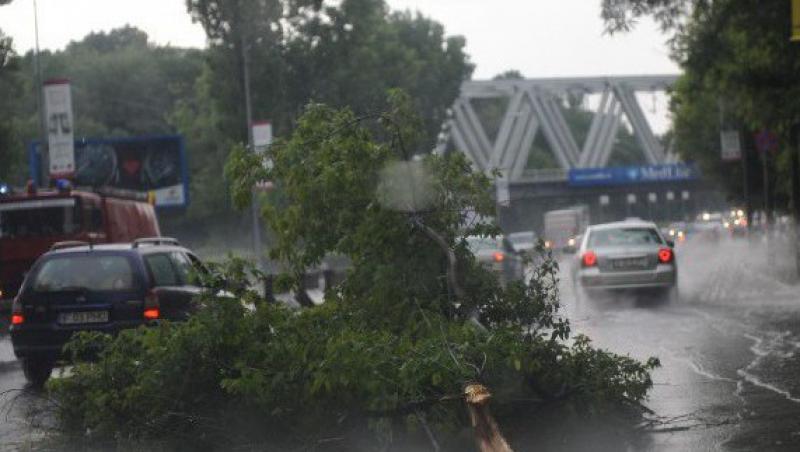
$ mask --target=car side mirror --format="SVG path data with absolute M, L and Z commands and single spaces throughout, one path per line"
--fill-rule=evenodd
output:
M 674 248 L 675 246 L 675 242 L 672 240 L 668 240 L 666 241 L 667 245 L 671 248 Z

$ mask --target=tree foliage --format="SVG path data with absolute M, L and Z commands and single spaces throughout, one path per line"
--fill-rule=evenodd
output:
M 214 279 L 234 289 L 237 299 L 205 300 L 206 308 L 188 322 L 124 332 L 113 341 L 96 336 L 81 336 L 68 347 L 77 361 L 71 375 L 50 382 L 60 424 L 66 433 L 98 440 L 159 440 L 191 447 L 249 444 L 266 451 L 313 447 L 318 450 L 369 450 L 419 446 L 429 441 L 426 430 L 450 450 L 462 450 L 470 444 L 458 440 L 465 418 L 461 396 L 465 383 L 480 382 L 492 388 L 500 418 L 514 417 L 517 407 L 560 402 L 597 409 L 640 401 L 652 384 L 648 373 L 658 361 L 643 363 L 593 348 L 586 337 L 569 338 L 569 323 L 558 315 L 557 266 L 547 259 L 529 281 L 500 285 L 493 273 L 477 264 L 464 241 L 465 234 L 494 232 L 494 226 L 469 223 L 468 211 L 485 213 L 490 210 L 489 181 L 458 155 L 409 161 L 414 144 L 422 139 L 409 97 L 393 91 L 386 112 L 365 117 L 316 103 L 307 107 L 294 134 L 270 148 L 271 168 L 245 149 L 234 151 L 226 168 L 237 202 L 246 205 L 254 179 L 271 178 L 283 196 L 262 212 L 277 234 L 273 256 L 287 262 L 287 282 L 331 252 L 346 254 L 353 262 L 343 284 L 327 292 L 325 305 L 297 312 L 265 302 L 245 287 L 248 273 L 237 263 Z M 413 209 L 399 209 L 389 198 L 416 187 Z M 449 273 L 449 254 L 457 255 L 456 291 Z M 87 349 L 101 347 L 98 362 L 81 360 Z M 421 177 L 415 181 L 390 176 L 393 171 Z M 420 171 L 405 173 L 406 164 Z M 475 312 L 483 325 L 475 325 Z
M 14 51 L 12 37 L 6 36 L 0 29 L 0 97 L 4 100 L 0 105 L 0 181 L 15 181 L 14 176 L 18 169 L 17 149 L 20 143 L 20 139 L 17 127 L 18 120 L 15 116 L 15 105 L 19 101 L 21 84 L 19 69 L 19 61 Z M 12 0 L 0 0 L 0 8 L 8 3 Z
M 791 130 L 800 122 L 800 83 L 800 46 L 789 41 L 791 30 L 790 2 L 779 0 L 724 0 L 711 2 L 696 0 L 621 1 L 605 0 L 603 5 L 609 28 L 618 28 L 625 18 L 652 14 L 665 25 L 681 24 L 671 28 L 674 58 L 685 72 L 675 90 L 672 105 L 676 149 L 686 158 L 699 162 L 705 173 L 735 192 L 740 192 L 741 186 L 735 168 L 719 160 L 719 132 L 721 128 L 739 129 L 743 134 L 746 146 L 752 151 L 752 136 L 760 130 L 767 129 L 777 134 L 781 142 L 781 154 L 778 159 L 779 180 L 787 180 Z

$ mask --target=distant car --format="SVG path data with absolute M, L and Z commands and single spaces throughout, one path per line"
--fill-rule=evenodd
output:
M 680 243 L 685 241 L 687 237 L 689 230 L 689 225 L 685 222 L 673 222 L 668 225 L 661 230 L 663 236 L 667 239 L 672 241 L 676 243 Z
M 514 249 L 518 254 L 533 257 L 535 253 L 536 246 L 538 242 L 538 238 L 535 232 L 531 231 L 526 231 L 522 232 L 517 232 L 508 234 L 508 239 L 511 243 Z
M 466 238 L 469 248 L 475 256 L 478 262 L 485 266 L 497 274 L 502 284 L 524 279 L 524 270 L 522 260 L 513 247 L 509 240 L 502 236 L 498 236 L 494 238 L 481 236 L 470 236 Z
M 35 262 L 13 303 L 10 333 L 15 354 L 21 361 L 25 376 L 32 385 L 41 386 L 49 377 L 63 347 L 74 333 L 81 331 L 97 331 L 114 334 L 123 329 L 155 323 L 161 319 L 184 320 L 196 310 L 195 299 L 204 291 L 194 277 L 205 270 L 199 259 L 175 240 L 166 238 L 137 239 L 134 243 L 91 245 L 79 242 L 58 243 Z
M 673 248 L 674 243 L 664 238 L 654 223 L 639 221 L 624 221 L 620 222 L 590 226 L 587 231 L 580 245 L 573 268 L 574 279 L 579 289 L 588 290 L 629 289 L 654 289 L 664 296 L 673 296 L 677 285 L 677 264 Z
M 713 242 L 717 242 L 728 234 L 728 232 L 723 215 L 719 213 L 702 213 L 692 225 L 692 232 L 695 239 L 698 239 Z
M 549 249 L 556 252 L 574 253 L 579 239 L 590 222 L 588 206 L 576 206 L 571 208 L 545 212 L 544 217 L 544 232 L 545 246 Z

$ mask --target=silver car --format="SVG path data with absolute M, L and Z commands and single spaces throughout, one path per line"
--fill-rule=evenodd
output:
M 469 247 L 478 262 L 497 274 L 503 286 L 508 282 L 522 280 L 524 277 L 524 267 L 522 259 L 517 253 L 509 241 L 503 236 L 492 237 L 474 236 L 470 236 L 465 239 Z
M 656 289 L 665 294 L 674 295 L 674 289 L 677 284 L 677 267 L 673 241 L 666 240 L 654 223 L 636 220 L 590 226 L 581 242 L 574 265 L 574 280 L 580 289 L 588 290 L 601 289 Z
M 521 232 L 510 233 L 507 238 L 511 243 L 515 251 L 519 254 L 534 257 L 538 240 L 535 232 L 531 231 L 525 231 Z

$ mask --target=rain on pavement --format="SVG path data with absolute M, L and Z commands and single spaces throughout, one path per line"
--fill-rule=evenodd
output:
M 800 450 L 800 298 L 795 287 L 779 277 L 762 244 L 729 239 L 718 244 L 688 242 L 678 246 L 680 300 L 655 304 L 652 300 L 625 293 L 575 300 L 568 276 L 569 256 L 562 259 L 562 300 L 564 312 L 571 320 L 574 332 L 587 334 L 600 347 L 641 359 L 656 355 L 663 365 L 653 373 L 654 386 L 645 405 L 653 412 L 641 427 L 645 440 L 626 443 L 629 450 Z M 14 357 L 4 325 L 0 349 L 0 450 L 24 449 L 41 436 L 42 409 L 47 403 L 42 396 L 26 390 L 21 369 Z M 597 450 L 590 444 L 573 444 L 569 450 Z

